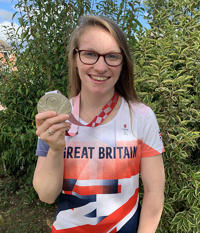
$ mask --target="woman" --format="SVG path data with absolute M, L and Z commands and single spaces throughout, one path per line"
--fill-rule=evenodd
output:
M 50 111 L 36 114 L 36 123 L 37 129 L 36 133 L 39 137 L 37 151 L 38 159 L 34 175 L 33 184 L 35 189 L 39 196 L 40 200 L 49 203 L 53 203 L 59 195 L 57 215 L 51 232 L 89 232 L 152 233 L 156 231 L 162 213 L 164 198 L 164 167 L 161 153 L 164 151 L 162 141 L 159 135 L 159 128 L 154 114 L 151 109 L 137 100 L 133 82 L 133 67 L 127 43 L 123 33 L 116 24 L 107 18 L 94 16 L 86 16 L 81 18 L 80 24 L 73 33 L 69 45 L 69 65 L 70 81 L 69 90 L 74 113 L 81 123 L 88 126 L 75 127 L 66 122 L 70 116 Z M 144 188 L 144 195 L 140 212 L 138 192 L 140 172 Z M 78 109 L 77 113 L 74 109 Z

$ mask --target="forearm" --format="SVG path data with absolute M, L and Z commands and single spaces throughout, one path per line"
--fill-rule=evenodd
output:
M 50 149 L 46 158 L 45 159 L 44 157 L 45 161 L 42 161 L 42 166 L 38 166 L 38 167 L 35 171 L 33 181 L 33 185 L 35 189 L 38 194 L 41 201 L 48 203 L 53 203 L 61 191 L 62 189 L 63 182 L 64 162 L 64 158 L 63 153 L 62 151 L 58 152 L 55 152 Z
M 144 195 L 143 199 L 141 212 L 140 216 L 139 227 L 137 233 L 155 233 L 159 223 L 163 208 L 164 201 L 164 197 L 163 193 L 149 192 L 145 192 Z

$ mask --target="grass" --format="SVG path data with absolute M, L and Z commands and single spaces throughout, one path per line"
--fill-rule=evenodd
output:
M 56 210 L 56 205 L 48 205 L 40 202 L 35 193 L 32 194 L 33 198 L 30 198 L 31 194 L 29 196 L 27 191 L 31 189 L 26 187 L 22 185 L 16 185 L 19 183 L 14 178 L 6 177 L 1 175 L 0 178 L 0 232 L 3 233 L 50 233 L 52 224 L 55 216 Z

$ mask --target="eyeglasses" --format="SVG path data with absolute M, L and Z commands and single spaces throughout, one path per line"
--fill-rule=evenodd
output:
M 74 49 L 75 53 L 77 53 L 79 54 L 79 58 L 82 63 L 88 65 L 92 65 L 96 63 L 99 59 L 100 56 L 103 56 L 104 58 L 105 63 L 110 66 L 115 67 L 121 65 L 123 61 L 123 57 L 121 53 L 117 53 L 115 52 L 104 54 L 100 54 L 94 51 L 84 50 L 82 50 Z

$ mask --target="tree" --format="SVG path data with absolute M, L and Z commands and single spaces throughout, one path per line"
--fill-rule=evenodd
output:
M 164 233 L 180 232 L 191 233 L 200 231 L 200 174 L 199 170 L 200 166 L 199 152 L 200 146 L 200 137 L 199 129 L 200 113 L 199 109 L 200 99 L 200 75 L 199 71 L 200 67 L 200 15 L 199 8 L 200 2 L 183 0 L 184 1 L 174 1 L 176 0 L 162 1 L 155 0 L 153 1 L 146 1 L 146 5 L 148 14 L 147 18 L 152 28 L 138 34 L 137 35 L 139 43 L 137 45 L 135 55 L 137 86 L 141 99 L 153 108 L 157 115 L 161 128 L 166 151 L 164 155 L 164 161 L 166 173 L 166 186 L 165 195 L 166 199 L 162 219 L 158 231 Z

